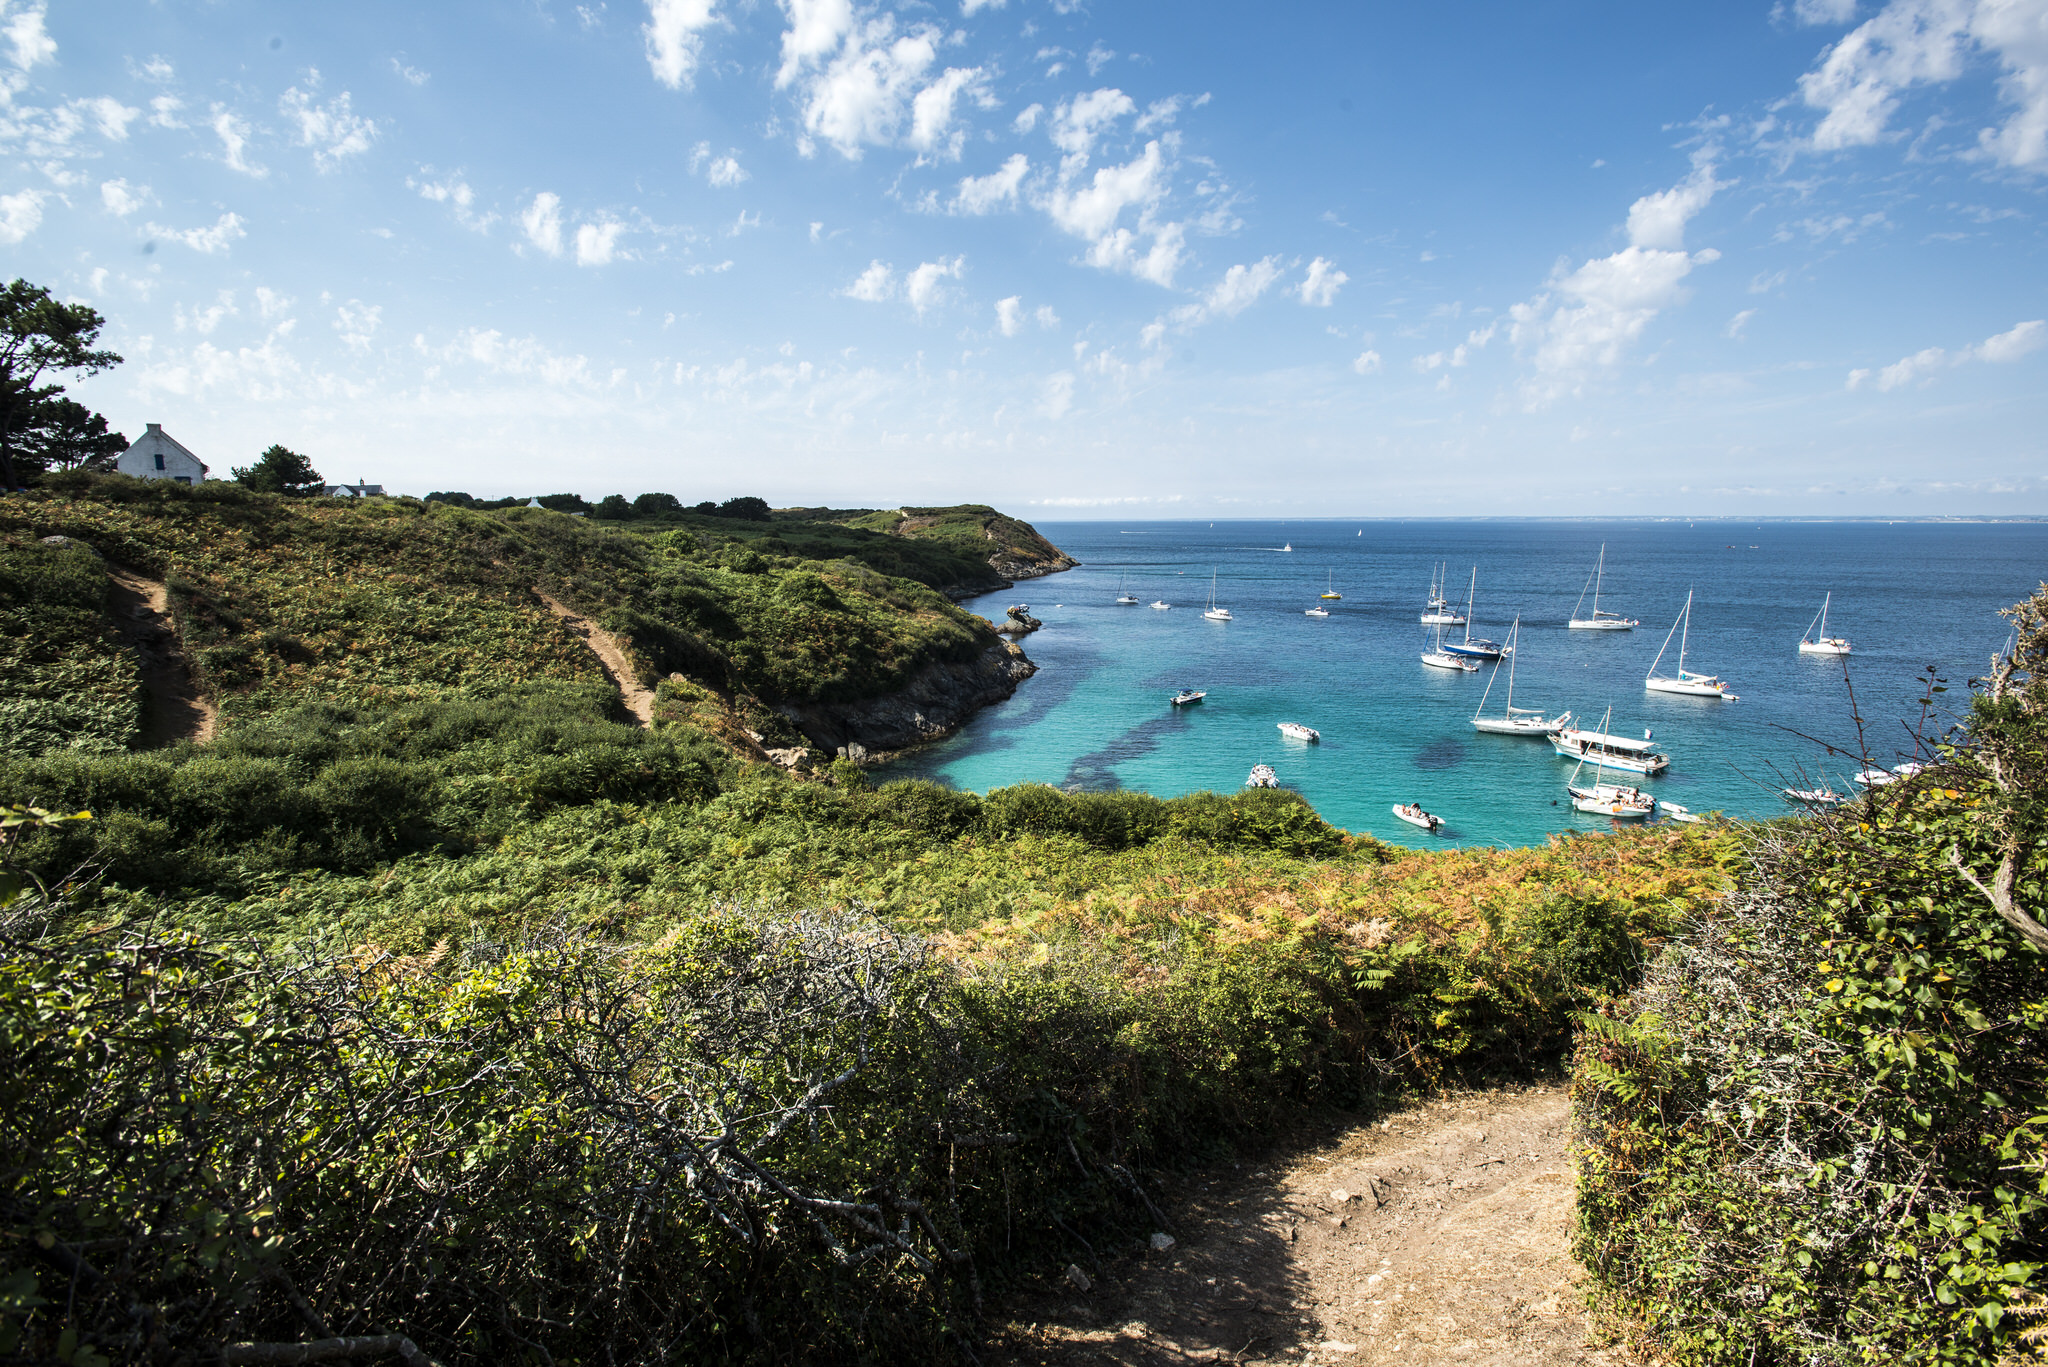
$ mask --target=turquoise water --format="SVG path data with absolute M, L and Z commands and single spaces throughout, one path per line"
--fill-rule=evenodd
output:
M 992 619 L 1022 600 L 1046 625 L 1022 644 L 1041 672 L 951 738 L 889 766 L 878 778 L 927 777 L 975 791 L 1031 780 L 1090 790 L 1126 788 L 1162 795 L 1240 788 L 1252 764 L 1265 761 L 1333 823 L 1409 845 L 1534 843 L 1555 830 L 1607 830 L 1609 821 L 1573 812 L 1563 790 L 1573 766 L 1539 740 L 1478 734 L 1469 723 L 1493 671 L 1457 675 L 1420 664 L 1427 637 L 1418 620 L 1434 564 L 1447 560 L 1453 593 L 1462 600 L 1474 564 L 1479 574 L 1473 633 L 1503 641 L 1517 612 L 1523 621 L 1515 680 L 1516 704 L 1568 709 L 1594 725 L 1611 704 L 1615 734 L 1653 733 L 1673 764 L 1645 787 L 1694 810 L 1763 817 L 1788 810 L 1779 787 L 1817 778 L 1846 793 L 1855 763 L 1827 755 L 1814 737 L 1855 752 L 1857 734 L 1840 660 L 1797 654 L 1796 644 L 1831 590 L 1830 632 L 1853 640 L 1848 672 L 1872 755 L 1886 763 L 1911 754 L 1922 689 L 1915 677 L 1932 663 L 1950 677 L 1953 701 L 2009 634 L 1997 610 L 2029 595 L 2048 571 L 2048 524 L 1344 522 L 1042 523 L 1039 527 L 1083 567 L 965 604 Z M 1691 588 L 1695 593 L 1688 668 L 1728 678 L 1739 702 L 1646 693 L 1642 680 Z M 1608 553 L 1603 607 L 1643 621 L 1632 633 L 1571 632 L 1564 627 L 1604 540 Z M 1417 800 L 1448 823 L 1434 838 L 1392 818 L 1392 804 Z M 1343 596 L 1328 619 L 1306 618 L 1329 575 Z M 1319 745 L 1284 741 L 1275 727 L 1296 720 L 1322 731 Z M 1209 690 L 1205 704 L 1173 709 L 1166 699 L 1181 684 Z M 1212 568 L 1229 624 L 1202 618 Z M 1170 611 L 1113 605 L 1122 582 L 1145 603 L 1164 598 Z M 1504 670 L 1486 710 L 1501 710 Z M 1675 639 L 1662 672 L 1675 673 Z

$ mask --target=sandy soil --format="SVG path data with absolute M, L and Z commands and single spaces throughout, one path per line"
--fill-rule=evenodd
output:
M 1271 1157 L 1269 1162 L 1211 1173 L 1191 1181 L 1176 1210 L 1173 1248 L 1104 1254 L 1099 1266 L 1077 1247 L 1079 1277 L 1050 1277 L 1008 1306 L 1009 1325 L 985 1360 L 1009 1365 L 1120 1363 L 1155 1367 L 1192 1362 L 1359 1364 L 1627 1364 L 1634 1361 L 1622 1348 L 1597 1346 L 1582 1308 L 1578 1268 L 1566 1254 L 1573 1190 L 1565 1151 L 1569 1107 L 1562 1087 L 1457 1094 Z
M 150 709 L 145 725 L 145 745 L 168 745 L 184 739 L 203 743 L 213 738 L 217 721 L 217 707 L 195 685 L 174 627 L 165 584 L 109 563 L 112 613 L 123 641 L 137 651 Z
M 653 692 L 640 684 L 618 640 L 590 620 L 576 613 L 548 594 L 539 593 L 548 608 L 582 638 L 599 659 L 619 690 L 624 704 L 642 728 L 651 728 L 655 698 Z

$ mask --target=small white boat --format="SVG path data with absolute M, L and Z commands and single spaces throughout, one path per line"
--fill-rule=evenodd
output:
M 1286 543 L 1281 549 L 1282 552 L 1292 552 L 1293 549 L 1290 543 Z
M 1226 608 L 1217 605 L 1215 595 L 1216 571 L 1212 569 L 1212 588 L 1207 607 L 1203 614 L 1205 619 L 1217 621 L 1228 621 L 1233 620 L 1232 616 Z
M 1657 799 L 1636 789 L 1607 783 L 1597 783 L 1589 789 L 1567 784 L 1576 811 L 1618 818 L 1646 818 L 1657 808 Z
M 1277 729 L 1285 736 L 1291 739 L 1312 743 L 1320 741 L 1320 733 L 1316 729 L 1297 723 L 1285 722 L 1277 724 Z
M 1867 788 L 1882 786 L 1914 775 L 1922 771 L 1926 766 L 1916 761 L 1908 761 L 1889 770 L 1877 765 L 1861 770 L 1853 776 L 1855 782 Z
M 1827 636 L 1827 616 L 1831 600 L 1831 591 L 1825 596 L 1822 609 L 1798 645 L 1799 653 L 1832 656 L 1845 656 L 1851 653 L 1851 643 L 1845 638 Z
M 1508 671 L 1507 697 L 1504 713 L 1496 718 L 1483 715 L 1492 684 L 1499 679 L 1500 666 L 1497 662 L 1472 721 L 1474 728 L 1482 732 L 1497 734 L 1548 737 L 1568 726 L 1572 718 L 1569 710 L 1551 718 L 1541 708 L 1517 708 L 1512 703 L 1516 654 L 1515 649 L 1518 643 L 1519 621 L 1518 616 L 1511 628 L 1508 645 L 1504 649 Z
M 1441 565 L 1434 570 L 1431 588 L 1425 611 L 1420 618 L 1422 625 L 1447 626 L 1463 625 L 1466 619 L 1455 612 L 1444 595 L 1443 583 L 1445 567 Z
M 1586 588 L 1582 587 L 1581 597 L 1568 622 L 1569 629 L 1618 631 L 1632 629 L 1640 624 L 1639 620 L 1626 618 L 1618 614 L 1603 611 L 1599 605 L 1600 594 L 1604 578 L 1604 543 L 1602 543 L 1594 575 L 1589 577 L 1588 585 L 1593 594 L 1593 611 L 1590 617 L 1581 617 L 1578 610 L 1585 602 Z
M 1276 772 L 1268 765 L 1261 763 L 1252 768 L 1244 786 L 1248 788 L 1279 788 L 1279 783 Z
M 1442 818 L 1427 812 L 1417 803 L 1403 805 L 1397 804 L 1392 807 L 1392 812 L 1398 819 L 1434 834 L 1442 826 Z
M 1442 641 L 1443 627 L 1439 624 L 1436 628 L 1435 643 L 1432 648 L 1421 654 L 1421 661 L 1427 666 L 1457 672 L 1476 672 L 1480 667 L 1478 660 L 1469 657 L 1453 654 L 1445 650 Z
M 1120 576 L 1119 594 L 1115 601 L 1116 605 L 1123 606 L 1139 606 L 1139 601 L 1124 585 L 1124 580 Z
M 1715 676 L 1699 674 L 1685 669 L 1689 631 L 1689 617 L 1694 595 L 1689 591 L 1687 600 L 1646 676 L 1646 690 L 1680 695 L 1737 700 L 1737 696 L 1728 691 L 1729 685 Z M 1680 637 L 1679 669 L 1675 677 L 1660 676 L 1657 670 L 1674 634 Z
M 1206 691 L 1183 688 L 1170 698 L 1170 704 L 1174 706 L 1183 706 L 1201 703 L 1206 696 Z
M 1781 790 L 1784 796 L 1789 800 L 1814 805 L 1834 805 L 1845 801 L 1845 796 L 1824 786 L 1805 789 L 1787 787 Z
M 1695 824 L 1702 822 L 1704 818 L 1691 812 L 1689 808 L 1658 799 L 1657 804 L 1657 816 L 1684 823 Z
M 1162 600 L 1156 600 L 1149 606 L 1153 609 L 1158 610 L 1169 610 L 1172 605 Z
M 1304 615 L 1313 618 L 1327 618 L 1331 615 L 1328 610 L 1315 606 L 1305 610 Z
M 1670 766 L 1670 757 L 1655 750 L 1654 742 L 1648 733 L 1640 740 L 1566 726 L 1552 736 L 1553 749 L 1558 755 L 1583 762 L 1591 761 L 1600 766 L 1653 775 Z

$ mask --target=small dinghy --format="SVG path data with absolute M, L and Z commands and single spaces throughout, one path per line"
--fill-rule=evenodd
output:
M 1320 733 L 1316 729 L 1297 723 L 1278 723 L 1278 730 L 1285 736 L 1291 739 L 1312 743 L 1320 741 Z
M 1182 688 L 1170 700 L 1170 704 L 1174 706 L 1183 706 L 1201 703 L 1206 696 L 1206 691 Z
M 1873 766 L 1862 770 L 1853 776 L 1855 782 L 1867 788 L 1881 786 L 1919 773 L 1925 766 L 1917 761 L 1908 761 L 1891 770 L 1878 766 Z
M 1802 789 L 1789 787 L 1781 790 L 1784 796 L 1792 801 L 1818 805 L 1834 805 L 1845 801 L 1844 795 L 1825 787 Z
M 1149 606 L 1156 610 L 1169 610 L 1171 605 L 1163 600 L 1156 600 Z
M 1619 818 L 1642 818 L 1650 816 L 1659 804 L 1655 798 L 1632 787 L 1597 782 L 1589 789 L 1568 784 L 1568 790 L 1576 810 L 1584 813 Z
M 1442 824 L 1442 818 L 1427 812 L 1417 803 L 1393 806 L 1392 811 L 1397 818 L 1434 834 L 1438 831 Z
M 1699 824 L 1704 818 L 1693 813 L 1686 807 L 1658 799 L 1657 804 L 1658 813 L 1661 817 L 1684 823 Z
M 1279 788 L 1279 783 L 1276 772 L 1269 766 L 1264 764 L 1257 764 L 1252 769 L 1245 783 L 1246 788 Z

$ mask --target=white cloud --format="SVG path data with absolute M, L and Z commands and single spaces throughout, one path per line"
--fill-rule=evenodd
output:
M 210 126 L 223 143 L 223 160 L 230 169 L 259 178 L 267 176 L 267 168 L 248 161 L 245 155 L 250 129 L 247 122 L 223 106 L 217 104 L 212 107 Z
M 1930 347 L 1876 371 L 1876 388 L 1881 392 L 1889 392 L 1942 371 L 1973 362 L 2004 364 L 2015 362 L 2048 344 L 2048 320 L 2030 320 L 1953 354 L 1940 347 Z M 1853 390 L 1862 388 L 1874 373 L 1867 368 L 1850 371 L 1846 387 Z
M 876 260 L 843 292 L 848 298 L 868 302 L 882 302 L 893 296 L 895 288 L 893 268 L 881 261 Z
M 909 272 L 905 279 L 905 296 L 916 312 L 921 315 L 942 300 L 944 293 L 942 283 L 947 278 L 960 278 L 964 269 L 964 257 L 956 256 L 933 262 L 925 262 Z
M 656 79 L 672 90 L 690 86 L 701 55 L 703 31 L 717 22 L 716 0 L 647 0 L 650 20 L 642 29 L 647 59 Z
M 225 251 L 233 241 L 246 236 L 246 232 L 238 215 L 224 212 L 212 227 L 186 230 L 176 230 L 153 223 L 146 225 L 146 231 L 153 238 L 178 242 L 196 251 L 209 255 Z
M 1714 166 L 1711 160 L 1700 159 L 1689 177 L 1670 189 L 1641 197 L 1630 207 L 1627 229 L 1631 246 L 1672 250 L 1683 249 L 1685 225 L 1704 208 L 1715 192 L 1731 183 L 1716 181 L 1713 176 Z
M 1117 53 L 1104 47 L 1098 40 L 1092 44 L 1085 60 L 1090 77 L 1096 76 L 1101 68 L 1117 57 Z
M 706 173 L 707 182 L 714 187 L 725 188 L 736 186 L 750 178 L 749 174 L 740 164 L 735 156 L 729 155 L 711 160 Z
M 951 206 L 952 213 L 983 215 L 1004 207 L 1014 207 L 1018 202 L 1020 186 L 1029 169 L 1029 161 L 1025 154 L 1017 153 L 1010 156 L 1000 169 L 986 176 L 962 178 Z
M 1113 88 L 1103 88 L 1061 102 L 1055 111 L 1047 136 L 1064 152 L 1084 156 L 1089 153 L 1098 137 L 1121 117 L 1135 112 L 1135 103 L 1121 91 Z
M 1016 336 L 1023 326 L 1023 312 L 1020 296 L 1012 296 L 996 302 L 996 310 L 999 330 L 1006 337 Z
M 1335 267 L 1334 263 L 1318 256 L 1311 261 L 1304 280 L 1298 289 L 1297 296 L 1304 305 L 1316 307 L 1330 307 L 1339 289 L 1349 278 L 1347 274 Z
M 234 292 L 223 290 L 218 294 L 216 303 L 208 308 L 187 314 L 181 305 L 174 313 L 174 326 L 179 331 L 190 329 L 202 335 L 210 335 L 224 318 L 238 313 L 234 303 Z
M 39 190 L 27 189 L 12 195 L 0 196 L 0 243 L 11 245 L 20 243 L 40 225 L 45 195 Z
M 1352 363 L 1352 368 L 1358 375 L 1379 374 L 1384 364 L 1381 355 L 1375 350 L 1368 349 L 1359 355 Z
M 315 167 L 323 172 L 331 170 L 344 158 L 359 155 L 367 150 L 377 131 L 375 123 L 352 113 L 350 94 L 345 91 L 324 106 L 316 104 L 310 94 L 293 87 L 280 100 L 279 111 L 297 125 L 299 145 L 313 149 Z M 310 72 L 308 84 L 317 84 L 318 72 Z
M 406 184 L 417 191 L 421 197 L 432 202 L 449 204 L 458 222 L 470 229 L 482 232 L 498 219 L 495 213 L 478 213 L 474 211 L 475 191 L 459 176 L 451 176 L 436 180 L 425 178 L 432 175 L 432 168 L 422 167 L 419 181 L 408 176 Z
M 1793 16 L 1798 23 L 1809 26 L 1845 24 L 1854 18 L 1858 0 L 1795 0 L 1792 9 Z
M 400 56 L 394 56 L 389 59 L 390 67 L 399 77 L 415 87 L 425 86 L 430 79 L 430 74 L 420 69 L 405 64 Z
M 836 48 L 853 28 L 854 16 L 850 0 L 780 0 L 789 27 L 782 36 L 783 61 L 775 82 L 779 89 L 795 81 L 806 66 L 822 59 Z
M 103 207 L 117 216 L 123 217 L 139 209 L 148 201 L 150 194 L 148 187 L 131 187 L 125 179 L 115 179 L 103 182 L 100 188 Z
M 58 46 L 45 27 L 46 8 L 42 0 L 30 0 L 16 8 L 0 4 L 0 16 L 5 18 L 4 27 L 0 27 L 10 46 L 12 64 L 23 73 L 41 64 L 54 60 Z
M 1075 391 L 1076 378 L 1073 373 L 1062 371 L 1049 376 L 1044 387 L 1040 411 L 1047 417 L 1056 420 L 1063 417 L 1071 408 Z
M 178 112 L 183 106 L 182 101 L 175 96 L 161 95 L 150 99 L 151 112 L 148 122 L 153 126 L 169 129 L 178 129 L 186 126 L 178 116 Z
M 1021 111 L 1012 121 L 1012 129 L 1019 134 L 1027 134 L 1033 130 L 1044 111 L 1043 104 L 1034 102 Z
M 137 74 L 143 78 L 161 83 L 173 79 L 176 70 L 169 60 L 158 54 L 152 56 L 135 69 Z
M 561 203 L 559 196 L 551 192 L 540 192 L 520 217 L 520 223 L 529 242 L 550 256 L 560 256 L 563 249 Z
M 1249 265 L 1232 265 L 1203 302 L 1209 314 L 1233 317 L 1252 304 L 1280 277 L 1282 270 L 1279 256 L 1269 256 Z
M 961 9 L 963 17 L 970 17 L 984 9 L 1004 8 L 1007 0 L 962 0 Z
M 290 298 L 267 287 L 258 287 L 256 294 L 260 316 L 266 321 L 274 317 L 283 315 L 289 311 L 294 301 Z
M 908 143 L 919 151 L 939 153 L 957 161 L 964 141 L 964 131 L 952 127 L 955 102 L 963 95 L 978 99 L 986 105 L 994 102 L 987 92 L 982 67 L 950 68 L 916 94 L 912 101 L 912 125 Z
M 930 23 L 919 23 L 899 32 L 896 18 L 886 11 L 862 18 L 847 0 L 781 0 L 789 26 L 783 34 L 783 60 L 776 77 L 778 89 L 795 85 L 804 133 L 797 146 L 807 156 L 814 149 L 813 137 L 824 140 L 849 159 L 859 159 L 865 145 L 888 146 L 902 139 L 925 153 L 955 156 L 965 135 L 952 127 L 957 100 L 966 93 L 988 108 L 995 103 L 983 88 L 981 68 L 950 68 L 934 77 L 930 75 L 946 33 Z
M 624 225 L 613 220 L 579 225 L 575 235 L 575 258 L 578 266 L 600 266 L 608 264 L 614 259 L 617 239 Z
M 1745 309 L 1734 315 L 1724 329 L 1724 336 L 1730 339 L 1741 340 L 1749 321 L 1758 310 L 1752 309 Z
M 1946 84 L 1966 74 L 1973 55 L 1987 55 L 1999 67 L 1998 94 L 2013 111 L 2002 125 L 1979 131 L 1978 153 L 2008 166 L 2034 168 L 2048 165 L 2048 15 L 2037 0 L 1890 0 L 1880 12 L 1825 51 L 1818 65 L 1799 78 L 1799 92 L 1807 105 L 1824 113 L 1810 140 L 1820 152 L 1871 145 L 1887 138 L 1902 95 L 1915 86 Z
M 1050 305 L 1042 305 L 1035 310 L 1034 315 L 1035 320 L 1041 328 L 1049 330 L 1057 327 L 1060 321 L 1058 315 Z
M 115 99 L 103 96 L 74 101 L 73 105 L 90 116 L 96 124 L 101 135 L 113 141 L 126 141 L 129 123 L 142 115 L 139 108 L 125 106 Z
M 368 353 L 373 337 L 381 322 L 381 306 L 363 305 L 361 301 L 352 299 L 346 304 L 337 307 L 333 327 L 349 350 L 358 353 Z

